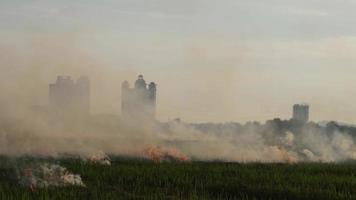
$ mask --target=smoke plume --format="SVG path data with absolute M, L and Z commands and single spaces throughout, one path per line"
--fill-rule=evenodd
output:
M 44 164 L 36 167 L 23 168 L 21 173 L 19 179 L 20 184 L 33 190 L 37 188 L 58 187 L 72 186 L 85 187 L 85 185 L 82 181 L 80 175 L 70 173 L 67 169 L 58 165 L 48 164 Z
M 120 82 L 127 78 L 136 76 L 131 72 L 120 72 L 106 68 L 98 68 L 91 65 L 83 67 L 78 63 L 85 58 L 73 58 L 71 65 L 77 61 L 79 67 L 62 67 L 68 64 L 65 59 L 54 67 L 0 67 L 0 154 L 8 156 L 19 156 L 23 155 L 56 157 L 69 154 L 79 156 L 91 162 L 110 165 L 110 160 L 106 155 L 112 155 L 142 157 L 157 161 L 174 158 L 178 160 L 203 160 L 212 161 L 217 160 L 239 162 L 282 162 L 286 163 L 305 162 L 335 162 L 356 159 L 356 146 L 355 141 L 356 129 L 351 126 L 341 125 L 331 122 L 324 126 L 312 122 L 305 124 L 299 124 L 290 120 L 270 120 L 263 124 L 251 122 L 245 124 L 233 123 L 217 123 L 195 124 L 176 121 L 162 122 L 148 122 L 126 121 L 119 116 L 120 110 Z M 64 118 L 59 118 L 50 114 L 48 107 L 48 84 L 54 81 L 57 74 L 63 74 L 64 72 L 72 74 L 75 79 L 81 74 L 88 75 L 92 81 L 92 114 L 82 118 L 69 115 Z M 54 59 L 47 58 L 39 66 L 46 64 L 50 65 Z M 22 65 L 25 63 L 16 63 L 13 65 Z M 95 112 L 102 106 L 101 112 Z M 117 96 L 111 99 L 106 96 Z

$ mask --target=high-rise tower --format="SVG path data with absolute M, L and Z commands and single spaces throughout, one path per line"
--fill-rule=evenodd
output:
M 309 121 L 309 105 L 305 104 L 295 104 L 293 107 L 293 120 L 305 123 Z
M 138 120 L 155 120 L 156 104 L 156 85 L 153 81 L 147 86 L 146 82 L 141 74 L 139 75 L 137 80 L 136 80 L 134 88 L 130 88 L 129 82 L 125 81 L 122 84 L 122 101 L 121 103 L 122 115 L 125 119 Z
M 82 115 L 89 114 L 90 108 L 90 82 L 88 78 L 83 76 L 79 78 L 76 82 L 72 80 L 70 76 L 58 76 L 55 84 L 49 84 L 49 103 L 51 112 L 55 114 L 65 115 L 69 114 L 74 115 Z

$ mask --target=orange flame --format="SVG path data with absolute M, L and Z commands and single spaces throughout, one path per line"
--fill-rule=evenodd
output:
M 152 145 L 154 146 L 150 146 L 144 149 L 143 152 L 144 157 L 145 157 L 157 163 L 163 161 L 172 161 L 185 162 L 189 160 L 189 158 L 178 150 L 179 149 L 173 148 L 161 148 L 163 147 Z
M 280 146 L 278 146 L 278 148 L 280 155 L 281 159 L 289 164 L 295 164 L 297 162 L 297 158 L 289 154 L 286 150 L 286 149 Z

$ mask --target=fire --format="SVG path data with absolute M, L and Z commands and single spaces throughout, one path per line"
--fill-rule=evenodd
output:
M 287 151 L 284 147 L 280 146 L 272 146 L 271 149 L 274 156 L 280 161 L 286 162 L 286 163 L 290 164 L 294 164 L 298 161 L 297 157 L 296 157 L 292 155 L 288 152 Z
M 143 156 L 157 163 L 159 162 L 166 161 L 172 161 L 185 162 L 189 160 L 189 158 L 178 150 L 179 149 L 173 148 L 165 148 L 158 146 L 149 146 L 143 150 Z

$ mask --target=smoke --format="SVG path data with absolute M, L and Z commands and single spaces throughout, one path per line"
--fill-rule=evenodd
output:
M 179 146 L 190 158 L 201 160 L 217 160 L 247 162 L 282 162 L 286 163 L 307 162 L 338 162 L 355 159 L 356 147 L 354 140 L 355 133 L 353 127 L 338 127 L 333 123 L 329 123 L 327 127 L 322 127 L 312 122 L 305 124 L 300 124 L 292 120 L 288 121 L 281 121 L 277 119 L 269 121 L 265 124 L 249 123 L 242 125 L 236 123 L 216 124 L 193 124 L 171 123 L 168 129 L 173 130 L 169 136 L 170 143 Z
M 307 159 L 314 162 L 319 161 L 321 161 L 319 157 L 318 159 L 318 157 L 314 155 L 314 153 L 307 149 L 305 149 L 301 152 L 306 156 Z
M 78 155 L 88 162 L 105 165 L 112 164 L 108 155 L 128 156 L 145 158 L 156 162 L 167 161 L 178 161 L 197 160 L 212 161 L 216 160 L 234 162 L 281 162 L 285 163 L 308 162 L 338 162 L 347 160 L 356 159 L 356 147 L 353 129 L 345 127 L 335 127 L 331 124 L 326 126 L 320 126 L 311 122 L 304 125 L 296 124 L 292 121 L 284 121 L 274 120 L 266 122 L 266 124 L 250 123 L 243 125 L 237 123 L 215 124 L 191 124 L 173 121 L 165 123 L 155 122 L 128 122 L 115 115 L 93 115 L 83 119 L 76 119 L 72 118 L 60 120 L 49 115 L 39 115 L 37 112 L 16 118 L 8 118 L 2 116 L 0 128 L 0 155 L 17 156 L 25 155 L 58 157 L 64 155 Z
M 34 190 L 37 188 L 58 187 L 75 186 L 82 187 L 86 187 L 81 178 L 80 175 L 74 174 L 70 172 L 65 168 L 58 165 L 50 164 L 44 164 L 34 167 L 30 167 L 22 169 L 19 179 L 19 184 L 28 187 L 32 190 Z
M 10 52 L 0 70 L 0 155 L 13 156 L 29 155 L 36 156 L 45 156 L 78 155 L 88 161 L 94 163 L 109 165 L 111 161 L 106 154 L 130 156 L 147 158 L 157 162 L 168 159 L 181 160 L 216 160 L 240 162 L 282 162 L 286 163 L 305 162 L 338 162 L 356 158 L 355 130 L 342 128 L 331 129 L 312 123 L 304 125 L 296 125 L 289 121 L 271 121 L 264 124 L 252 123 L 240 124 L 236 123 L 214 124 L 193 124 L 173 122 L 169 123 L 125 121 L 116 114 L 120 112 L 120 83 L 127 78 L 131 80 L 137 75 L 129 71 L 119 71 L 109 67 L 98 67 L 94 60 L 82 54 L 76 48 L 63 48 L 66 44 L 47 44 L 39 41 L 34 44 L 34 54 L 25 59 L 17 60 L 16 51 Z M 74 79 L 82 75 L 88 75 L 92 83 L 92 115 L 81 119 L 71 116 L 60 119 L 53 117 L 48 111 L 48 84 L 54 82 L 57 74 L 72 74 Z M 213 86 L 214 91 L 225 86 L 229 82 L 224 82 Z M 184 96 L 178 95 L 174 97 L 174 89 L 170 98 L 183 98 L 182 102 L 190 100 Z M 50 47 L 57 53 L 53 55 L 45 51 L 41 48 L 46 49 Z M 204 85 L 209 81 L 205 80 L 198 83 Z M 215 113 L 213 109 L 206 115 L 211 115 Z M 57 55 L 64 55 L 65 59 L 60 59 Z M 229 81 L 235 80 L 231 74 Z M 158 107 L 162 106 L 158 101 Z
M 64 155 L 78 155 L 89 162 L 107 165 L 111 164 L 108 155 L 121 155 L 147 158 L 157 162 L 168 159 L 249 162 L 338 162 L 356 158 L 355 130 L 348 127 L 339 128 L 321 127 L 316 124 L 296 125 L 292 122 L 271 121 L 264 124 L 252 123 L 192 124 L 171 122 L 165 123 L 148 123 L 132 121 L 126 122 L 117 115 L 120 111 L 120 84 L 126 79 L 131 80 L 137 76 L 133 65 L 156 77 L 149 80 L 158 81 L 158 113 L 165 118 L 181 115 L 190 121 L 205 120 L 223 121 L 232 119 L 251 120 L 250 114 L 261 119 L 260 112 L 270 116 L 285 102 L 280 100 L 281 80 L 289 82 L 282 89 L 287 99 L 291 101 L 296 97 L 295 90 L 301 86 L 311 88 L 307 81 L 300 83 L 299 76 L 290 76 L 290 69 L 273 71 L 289 44 L 282 43 L 256 42 L 243 40 L 225 39 L 211 35 L 206 37 L 194 36 L 190 38 L 148 33 L 126 35 L 104 30 L 88 30 L 79 24 L 75 24 L 75 30 L 54 29 L 45 31 L 37 27 L 30 31 L 4 31 L 0 51 L 0 155 L 13 156 L 29 155 L 58 157 Z M 92 115 L 81 119 L 70 115 L 63 118 L 52 117 L 48 110 L 48 84 L 54 82 L 57 75 L 70 75 L 75 79 L 82 75 L 87 75 L 91 80 L 92 91 L 91 106 Z M 306 97 L 321 103 L 320 98 L 330 95 L 330 88 L 342 90 L 345 95 L 353 92 L 344 91 L 346 84 L 330 82 L 329 87 L 323 87 L 316 90 L 305 90 Z M 354 79 L 352 73 L 344 74 L 345 70 L 334 70 L 331 77 L 342 75 L 349 82 Z M 310 49 L 310 43 L 296 46 L 296 42 L 292 42 L 292 46 L 298 50 Z M 342 96 L 331 95 L 329 102 L 344 101 Z M 306 68 L 294 67 L 293 75 L 304 73 Z M 308 76 L 310 81 L 315 81 L 320 76 Z M 345 111 L 344 116 L 353 116 L 353 112 Z M 319 114 L 322 109 L 330 105 L 319 105 Z M 273 47 L 272 55 L 265 51 Z M 332 112 L 327 115 L 339 117 Z M 276 62 L 268 63 L 271 57 Z M 260 67 L 269 63 L 270 67 Z
M 89 161 L 89 162 L 94 164 L 105 165 L 109 166 L 111 165 L 111 161 L 108 155 L 107 156 L 104 152 L 100 151 L 96 153 L 91 155 L 88 157 L 83 157 L 84 161 Z

